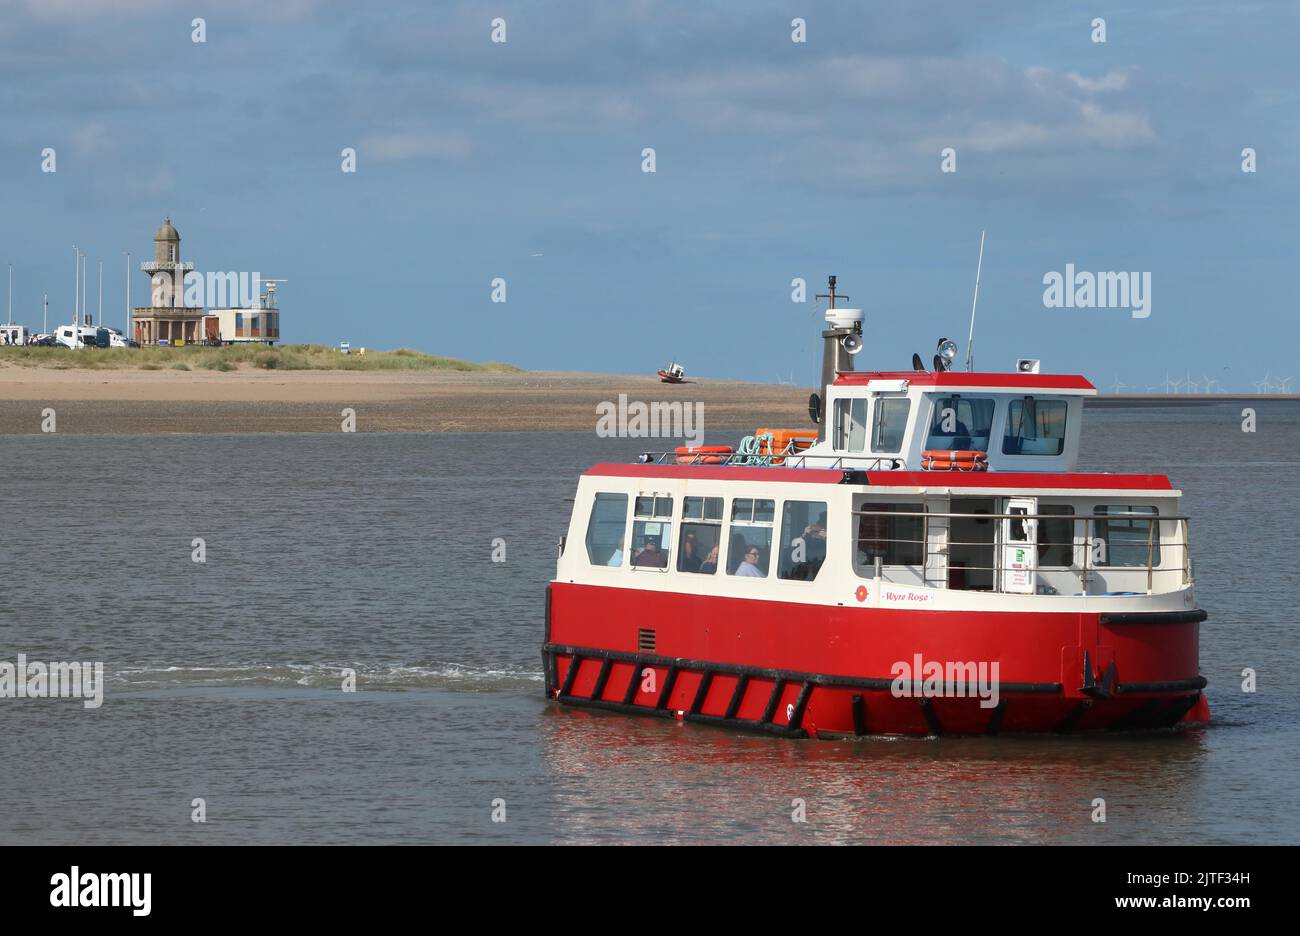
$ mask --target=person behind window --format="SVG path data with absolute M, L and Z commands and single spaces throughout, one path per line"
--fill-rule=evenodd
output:
M 795 539 L 791 545 L 802 549 L 794 555 L 802 555 L 802 561 L 812 564 L 819 564 L 824 560 L 826 553 L 826 534 L 824 522 L 825 515 L 821 514 L 816 522 L 809 524 L 805 529 L 802 536 Z
M 969 429 L 956 414 L 954 409 L 952 413 L 955 425 L 951 431 L 947 430 L 944 425 L 947 419 L 941 417 L 938 424 L 932 428 L 931 435 L 932 445 L 944 438 L 949 438 L 953 440 L 952 449 L 962 449 L 969 446 L 971 433 Z M 965 440 L 963 445 L 956 444 L 959 439 Z
M 760 569 L 761 551 L 758 546 L 748 546 L 745 551 L 741 562 L 734 573 L 738 576 L 751 577 L 764 577 L 765 573 Z
M 733 533 L 730 542 L 728 556 L 728 573 L 733 575 L 737 573 L 737 568 L 743 559 L 743 555 L 746 550 L 747 545 L 743 536 L 738 533 Z
M 653 538 L 647 538 L 641 551 L 632 561 L 632 566 L 662 568 L 666 568 L 667 562 L 666 556 L 660 551 L 658 542 Z
M 678 570 L 685 572 L 699 572 L 702 563 L 697 554 L 697 544 L 695 532 L 687 532 L 683 538 L 682 547 L 678 562 Z
M 614 567 L 623 565 L 623 553 L 621 545 L 615 547 L 614 551 L 607 563 L 607 566 Z
M 719 546 L 715 544 L 711 549 L 703 562 L 699 567 L 698 572 L 705 574 L 714 574 L 717 569 Z

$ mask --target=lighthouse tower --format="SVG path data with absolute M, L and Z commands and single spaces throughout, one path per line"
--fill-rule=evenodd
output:
M 150 277 L 150 306 L 132 309 L 135 337 L 141 344 L 176 344 L 193 343 L 202 339 L 201 324 L 204 310 L 200 307 L 187 307 L 184 303 L 184 279 L 187 272 L 193 271 L 193 264 L 180 260 L 180 235 L 168 216 L 154 235 L 154 260 L 141 264 L 141 270 Z

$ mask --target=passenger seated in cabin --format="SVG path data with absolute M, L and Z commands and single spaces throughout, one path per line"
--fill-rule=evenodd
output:
M 701 570 L 702 561 L 697 554 L 697 544 L 695 532 L 687 532 L 683 537 L 681 550 L 678 561 L 678 571 L 695 573 Z
M 765 573 L 759 566 L 761 559 L 761 549 L 756 546 L 748 546 L 745 551 L 743 557 L 734 574 L 743 577 L 765 577 Z
M 826 554 L 825 514 L 821 514 L 817 521 L 808 525 L 801 536 L 794 539 L 782 566 L 784 571 L 779 573 L 782 578 L 807 581 L 814 578 L 824 561 Z
M 824 514 L 822 514 L 817 522 L 810 524 L 805 530 L 802 536 L 794 540 L 794 544 L 802 544 L 802 550 L 805 561 L 819 564 L 824 560 L 826 553 L 826 533 L 824 523 Z
M 632 566 L 663 568 L 667 568 L 667 558 L 660 550 L 657 540 L 648 537 L 641 552 L 632 560 Z
M 623 563 L 623 553 L 621 545 L 616 547 L 605 565 L 613 567 L 621 566 Z
M 715 544 L 710 551 L 698 570 L 701 574 L 714 574 L 717 569 L 719 547 Z
M 744 554 L 747 549 L 747 543 L 742 534 L 733 532 L 729 545 L 727 574 L 733 575 L 737 574 L 737 570 L 743 559 Z

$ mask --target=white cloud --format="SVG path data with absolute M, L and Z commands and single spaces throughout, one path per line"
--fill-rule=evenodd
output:
M 361 141 L 360 150 L 363 156 L 382 162 L 393 162 L 422 159 L 459 160 L 467 158 L 472 152 L 472 145 L 465 135 L 457 132 L 437 133 L 430 131 L 403 131 L 367 137 Z
M 114 148 L 114 143 L 108 130 L 102 123 L 94 122 L 83 125 L 72 134 L 73 150 L 79 158 L 89 158 L 109 152 Z

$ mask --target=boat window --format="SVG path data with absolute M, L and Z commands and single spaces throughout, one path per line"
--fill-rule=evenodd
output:
M 726 557 L 728 574 L 743 577 L 766 577 L 769 569 L 775 509 L 775 500 L 738 498 L 733 500 L 728 548 Z
M 673 500 L 672 496 L 656 495 L 643 495 L 636 498 L 634 516 L 638 518 L 671 518 L 673 507 Z
M 1067 404 L 1061 400 L 1037 400 L 1031 397 L 1010 401 L 1002 449 L 1002 454 L 1058 456 L 1064 451 Z
M 878 556 L 883 565 L 921 565 L 924 557 L 923 520 L 922 516 L 905 516 L 910 513 L 921 514 L 925 509 L 923 504 L 872 503 L 866 502 L 859 508 L 865 513 L 858 517 L 855 563 L 860 572 L 870 572 Z
M 671 518 L 673 510 L 673 497 L 661 495 L 641 495 L 635 499 L 630 565 L 636 568 L 668 569 L 672 537 L 670 520 L 657 518 Z
M 1067 505 L 1040 505 L 1038 511 L 1041 516 L 1038 527 L 1038 567 L 1070 568 L 1074 563 L 1074 536 L 1075 532 L 1074 507 Z M 1044 515 L 1054 515 L 1050 519 Z
M 710 497 L 688 496 L 684 500 L 682 529 L 676 569 L 681 572 L 708 574 L 716 572 L 722 537 L 723 497 Z
M 780 549 L 778 567 L 778 577 L 782 579 L 811 581 L 815 579 L 824 561 L 826 553 L 826 530 L 827 502 L 787 501 L 783 504 Z
M 907 424 L 911 401 L 905 397 L 880 397 L 875 402 L 871 450 L 875 453 L 897 453 L 901 448 Z
M 596 493 L 586 535 L 586 544 L 590 564 L 600 566 L 622 566 L 624 562 L 623 547 L 627 521 L 628 494 L 620 493 Z
M 994 398 L 954 396 L 937 397 L 934 402 L 933 417 L 925 449 L 987 452 L 996 404 Z
M 864 450 L 866 430 L 866 398 L 856 398 L 854 399 L 840 399 L 836 401 L 836 441 L 835 446 L 836 450 L 860 452 Z
M 1094 523 L 1094 537 L 1104 543 L 1105 548 L 1096 559 L 1097 565 L 1115 567 L 1147 567 L 1149 550 L 1152 565 L 1160 565 L 1160 535 L 1157 521 L 1143 518 L 1158 516 L 1157 508 L 1150 506 L 1120 505 L 1098 505 L 1093 512 L 1099 518 Z M 1136 514 L 1141 516 L 1124 516 Z

